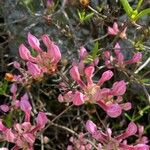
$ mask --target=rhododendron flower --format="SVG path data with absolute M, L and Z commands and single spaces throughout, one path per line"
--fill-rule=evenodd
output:
M 110 25 L 108 28 L 108 34 L 110 35 L 114 35 L 112 36 L 120 34 L 119 35 L 119 37 L 122 38 L 126 38 L 126 32 L 127 28 L 126 28 L 122 31 L 120 33 L 119 27 L 118 29 L 118 25 L 115 21 L 112 28 L 111 26 L 110 28 Z
M 42 38 L 43 42 L 46 46 L 47 48 L 47 52 L 43 51 L 40 47 L 40 43 L 38 39 L 33 35 L 30 33 L 28 33 L 28 42 L 32 49 L 33 49 L 37 52 L 36 56 L 32 56 L 30 52 L 24 45 L 25 44 L 21 44 L 19 48 L 19 52 L 20 56 L 23 60 L 27 61 L 27 66 L 29 74 L 33 76 L 33 78 L 37 79 L 43 76 L 44 73 L 52 74 L 56 71 L 57 67 L 57 63 L 59 62 L 61 58 L 61 54 L 59 49 L 57 45 L 52 41 L 49 39 L 48 35 L 43 35 Z
M 113 136 L 112 130 L 110 128 L 106 128 L 106 130 L 104 133 L 101 128 L 100 131 L 97 126 L 90 120 L 89 119 L 86 123 L 86 128 L 87 130 L 97 142 L 96 144 L 99 145 L 100 149 L 106 149 L 113 150 L 115 148 L 119 150 L 149 150 L 149 146 L 146 143 L 139 140 L 135 140 L 137 141 L 133 144 L 128 144 L 126 140 L 124 140 L 131 136 L 136 135 L 137 135 L 137 127 L 135 123 L 134 122 L 130 122 L 127 128 L 124 132 L 119 135 L 115 136 Z M 137 137 L 141 138 L 138 136 L 137 136 Z

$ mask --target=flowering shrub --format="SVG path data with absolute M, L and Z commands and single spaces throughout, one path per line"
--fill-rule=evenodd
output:
M 60 9 L 53 13 L 60 4 L 56 5 L 54 0 L 42 1 L 45 9 L 42 15 L 34 13 L 33 14 L 41 17 L 48 22 L 49 26 L 53 24 L 62 33 L 66 36 L 68 41 L 71 39 L 71 45 L 75 50 L 79 47 L 78 58 L 74 58 L 74 52 L 67 51 L 67 55 L 62 58 L 62 54 L 57 44 L 50 39 L 48 34 L 43 34 L 40 39 L 28 32 L 27 38 L 28 44 L 20 44 L 18 52 L 21 59 L 20 61 L 14 61 L 9 64 L 15 70 L 11 73 L 6 73 L 4 85 L 0 90 L 0 94 L 5 96 L 6 100 L 2 101 L 0 105 L 0 139 L 2 142 L 2 147 L 0 150 L 6 150 L 10 149 L 14 150 L 53 149 L 82 150 L 148 150 L 150 149 L 147 131 L 149 128 L 148 124 L 145 128 L 140 123 L 147 124 L 146 120 L 143 116 L 150 108 L 149 104 L 144 108 L 143 95 L 140 95 L 141 103 L 137 106 L 138 102 L 136 102 L 139 96 L 134 93 L 137 89 L 138 93 L 142 88 L 149 101 L 149 95 L 146 86 L 148 86 L 145 76 L 149 75 L 149 71 L 145 72 L 142 69 L 150 62 L 149 58 L 143 63 L 146 58 L 145 54 L 136 48 L 136 41 L 132 41 L 128 36 L 128 31 L 133 25 L 137 31 L 141 28 L 135 22 L 139 16 L 138 9 L 143 1 L 139 1 L 137 8 L 133 10 L 126 0 L 121 0 L 121 4 L 123 3 L 124 8 L 131 20 L 124 21 L 119 23 L 119 18 L 118 20 L 111 18 L 112 27 L 107 24 L 109 17 L 102 14 L 105 8 L 97 7 L 96 10 L 90 6 L 90 1 L 79 1 L 84 10 L 78 10 L 78 24 L 74 30 L 74 23 L 68 23 L 70 16 L 67 16 L 72 10 L 68 13 L 65 9 L 68 5 L 76 5 L 76 2 L 70 1 L 61 1 L 62 5 Z M 100 34 L 106 32 L 105 36 L 99 37 L 99 30 L 95 37 L 92 31 L 94 39 L 89 39 L 87 43 L 76 35 L 76 31 L 80 26 L 84 26 L 91 18 L 92 22 L 101 18 L 104 22 L 104 30 Z M 61 11 L 62 16 L 57 20 L 66 19 L 64 24 L 67 34 L 60 27 L 61 23 L 54 20 Z M 128 42 L 134 44 L 129 53 L 124 46 Z M 132 84 L 140 85 L 139 90 L 137 85 L 132 93 Z M 58 43 L 62 45 L 66 45 L 60 40 Z M 8 91 L 9 83 L 13 83 Z M 143 117 L 145 121 L 138 121 Z M 65 131 L 60 133 L 58 129 Z M 150 11 L 146 9 L 146 14 Z M 138 74 L 142 70 L 142 75 Z M 93 11 L 87 13 L 87 10 Z M 83 33 L 87 34 L 85 29 Z M 137 10 L 137 14 L 133 13 Z

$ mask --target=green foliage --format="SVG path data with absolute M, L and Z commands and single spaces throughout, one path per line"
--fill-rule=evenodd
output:
M 127 0 L 120 0 L 121 3 L 125 11 L 129 18 L 132 22 L 135 22 L 142 17 L 146 15 L 150 14 L 150 8 L 144 9 L 143 11 L 139 12 L 138 12 L 140 8 L 143 1 L 144 0 L 139 0 L 139 1 L 135 10 L 133 10 L 133 9 L 130 5 Z
M 92 12 L 88 14 L 85 14 L 87 13 L 83 10 L 84 11 L 79 11 L 78 9 L 78 15 L 81 23 L 82 23 L 91 19 L 91 17 L 95 14 Z
M 0 82 L 0 95 L 5 95 L 8 88 L 8 82 L 5 80 L 1 81 Z

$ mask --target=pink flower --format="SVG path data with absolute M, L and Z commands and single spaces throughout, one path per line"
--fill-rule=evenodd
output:
M 42 51 L 40 47 L 40 43 L 38 39 L 33 35 L 29 32 L 28 35 L 28 42 L 30 46 L 38 52 L 41 52 Z
M 114 35 L 112 36 L 118 35 L 118 34 L 120 31 L 118 27 L 118 24 L 115 22 L 114 21 L 113 27 L 108 26 L 110 27 L 108 27 L 108 31 L 107 31 L 109 35 Z M 126 28 L 119 34 L 120 38 L 126 38 L 126 32 L 127 28 Z
M 108 27 L 108 34 L 113 35 L 117 35 L 119 31 L 118 26 L 119 25 L 115 22 L 114 21 L 113 27 Z

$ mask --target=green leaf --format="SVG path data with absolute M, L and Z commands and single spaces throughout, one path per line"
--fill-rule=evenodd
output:
M 3 120 L 5 125 L 9 128 L 11 128 L 13 124 L 13 119 L 12 115 L 13 116 L 11 111 L 8 115 L 7 114 Z
M 94 47 L 92 51 L 92 56 L 94 60 L 97 56 L 98 51 L 99 47 L 99 45 L 97 41 L 94 45 Z
M 136 8 L 137 12 L 139 10 L 143 1 L 144 0 L 139 0 L 138 4 Z
M 133 10 L 131 6 L 130 5 L 127 0 L 120 0 L 121 4 L 122 4 L 124 9 L 129 17 L 132 15 Z
M 94 14 L 92 11 L 91 13 L 85 16 L 84 21 L 89 20 Z
M 0 95 L 2 95 L 6 94 L 6 92 L 8 87 L 8 83 L 5 79 L 4 81 L 0 81 Z
M 138 14 L 135 19 L 137 20 L 142 17 L 146 15 L 150 14 L 150 8 L 148 8 L 144 10 L 139 13 Z

